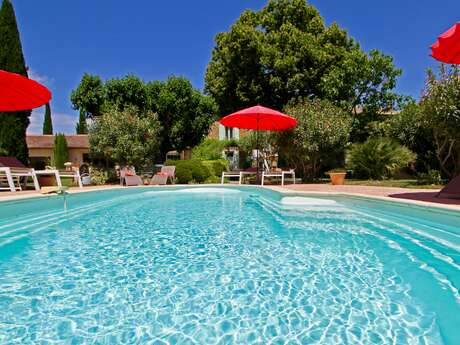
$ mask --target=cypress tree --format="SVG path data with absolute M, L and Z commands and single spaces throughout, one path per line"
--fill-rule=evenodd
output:
M 64 163 L 66 163 L 69 159 L 69 155 L 68 146 L 65 135 L 61 133 L 59 133 L 55 135 L 54 143 L 53 156 L 53 161 L 52 159 L 53 164 L 57 169 L 61 169 L 64 168 Z
M 27 71 L 15 15 L 13 7 L 10 0 L 4 0 L 0 9 L 0 69 L 20 74 L 27 77 Z M 30 110 L 26 111 L 0 113 L 0 150 L 11 156 L 14 156 L 24 163 L 28 164 L 28 151 L 26 141 L 26 131 L 29 124 Z
M 49 103 L 47 103 L 45 108 L 45 112 L 43 126 L 43 133 L 44 135 L 48 135 L 53 134 L 53 128 L 52 124 L 51 111 Z
M 86 119 L 85 115 L 83 111 L 80 111 L 79 120 L 76 125 L 76 134 L 87 134 L 87 126 Z

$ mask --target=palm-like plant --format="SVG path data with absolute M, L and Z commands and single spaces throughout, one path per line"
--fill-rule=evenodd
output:
M 401 145 L 397 142 L 389 138 L 370 138 L 366 142 L 353 145 L 347 154 L 347 165 L 357 176 L 374 179 L 381 179 L 389 177 L 415 160 L 416 155 L 407 148 Z

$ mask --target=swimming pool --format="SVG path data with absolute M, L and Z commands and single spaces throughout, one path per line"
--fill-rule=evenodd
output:
M 268 344 L 460 344 L 460 338 L 460 216 L 452 212 L 349 197 L 330 197 L 283 195 L 260 188 L 183 188 L 127 189 L 84 193 L 67 196 L 67 211 L 63 211 L 63 198 L 59 196 L 42 199 L 0 203 L 0 343 L 139 344 Z

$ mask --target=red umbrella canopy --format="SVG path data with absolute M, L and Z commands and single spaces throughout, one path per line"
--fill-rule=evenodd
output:
M 0 70 L 0 112 L 11 112 L 15 111 L 28 110 L 39 107 L 49 102 L 51 95 L 50 91 L 44 86 L 35 81 L 15 73 L 12 73 Z
M 297 122 L 295 119 L 287 115 L 269 108 L 258 105 L 238 111 L 222 118 L 219 123 L 227 127 L 232 127 L 244 129 L 280 131 L 286 130 L 296 126 Z
M 452 27 L 447 31 L 438 37 L 438 40 L 431 46 L 432 52 L 432 57 L 442 62 L 450 64 L 460 64 L 460 20 Z

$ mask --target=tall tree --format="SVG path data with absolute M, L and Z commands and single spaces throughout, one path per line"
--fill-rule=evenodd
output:
M 65 135 L 61 133 L 59 133 L 55 135 L 53 154 L 52 164 L 57 168 L 60 169 L 64 168 L 64 163 L 66 163 L 69 159 L 69 153 L 67 141 Z
M 27 77 L 27 70 L 24 57 L 15 15 L 13 7 L 9 0 L 3 0 L 0 12 L 0 69 L 20 74 Z M 26 131 L 30 122 L 29 119 L 31 111 L 23 111 L 19 112 L 14 112 L 0 113 L 0 148 L 8 155 L 15 156 L 24 163 L 28 164 L 28 151 L 26 141 Z
M 446 176 L 452 178 L 460 174 L 460 72 L 460 68 L 456 66 L 449 68 L 442 64 L 438 75 L 429 70 L 428 75 L 428 79 L 422 96 L 421 107 L 422 116 L 426 126 L 432 130 L 436 150 L 436 154 L 441 169 Z
M 79 119 L 76 125 L 76 134 L 87 134 L 88 132 L 87 126 L 86 119 L 85 115 L 83 111 L 80 111 L 79 118 Z
M 181 151 L 199 144 L 206 136 L 212 123 L 216 120 L 217 107 L 214 101 L 211 97 L 202 95 L 201 92 L 194 88 L 187 79 L 179 77 L 169 77 L 165 82 L 159 85 L 151 84 L 149 89 L 151 93 L 150 97 L 152 105 L 152 110 L 158 113 L 159 118 L 162 128 L 162 141 L 160 149 L 161 156 L 164 158 L 168 151 L 173 150 Z
M 301 97 L 314 97 L 330 100 L 348 111 L 358 107 L 362 108 L 383 109 L 391 106 L 394 100 L 391 92 L 400 73 L 393 65 L 391 57 L 386 56 L 377 51 L 372 51 L 368 54 L 362 51 L 357 43 L 342 29 L 335 23 L 327 27 L 317 9 L 303 0 L 270 0 L 264 8 L 257 12 L 249 10 L 244 12 L 228 32 L 219 33 L 215 39 L 216 44 L 206 72 L 205 81 L 205 90 L 214 97 L 223 115 L 241 108 L 258 103 L 279 109 L 283 108 L 291 99 Z
M 46 135 L 52 135 L 53 133 L 53 128 L 52 124 L 51 111 L 49 103 L 47 103 L 45 107 L 44 121 L 43 124 L 43 134 Z
M 141 117 L 151 111 L 157 114 L 161 125 L 160 140 L 159 161 L 163 160 L 167 152 L 171 150 L 176 150 L 180 151 L 198 144 L 205 138 L 211 125 L 216 120 L 217 106 L 211 97 L 203 95 L 199 90 L 195 89 L 186 78 L 171 76 L 165 81 L 151 81 L 146 83 L 136 76 L 131 75 L 118 79 L 110 79 L 104 83 L 99 77 L 85 74 L 79 85 L 72 93 L 71 98 L 74 108 L 83 112 L 86 117 L 95 119 L 109 110 L 117 109 L 122 113 L 126 107 L 134 107 Z
M 99 76 L 95 76 L 85 73 L 82 78 L 81 82 L 76 89 L 72 91 L 71 96 L 71 101 L 73 105 L 74 109 L 85 112 L 84 113 L 87 118 L 91 118 L 96 117 L 101 115 L 103 107 L 106 97 L 105 92 L 105 88 L 104 84 Z

